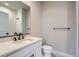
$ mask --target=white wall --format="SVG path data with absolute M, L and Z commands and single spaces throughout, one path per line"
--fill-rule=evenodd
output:
M 43 17 L 42 22 L 43 28 L 42 26 L 43 31 L 42 31 L 45 39 L 47 42 L 47 44 L 51 45 L 55 48 L 54 49 L 64 52 L 67 52 L 67 42 L 66 44 L 67 40 L 67 31 L 65 30 L 53 30 L 54 27 L 63 28 L 64 27 L 68 27 L 67 24 L 67 2 L 45 2 L 43 6 Z
M 31 1 L 22 1 L 29 6 L 31 10 L 30 9 L 31 15 L 30 13 L 31 17 L 30 15 L 31 19 L 30 23 L 31 31 L 31 35 L 40 37 L 41 35 L 41 24 L 40 26 L 41 22 L 41 13 L 42 9 L 41 11 L 42 7 L 41 8 L 42 4 L 39 2 L 37 2 L 33 1 L 35 2 Z
M 68 25 L 71 29 L 72 30 L 68 31 L 68 35 L 67 46 L 67 53 L 71 54 L 72 55 L 76 56 L 76 48 L 77 50 L 76 43 L 76 38 L 77 40 L 76 35 L 77 37 L 76 30 L 77 29 L 76 26 L 77 23 L 76 18 L 76 2 L 69 2 L 67 3 L 68 7 Z
M 51 1 L 53 2 L 44 2 L 43 7 L 43 15 L 42 19 L 43 17 L 42 22 L 42 28 L 43 32 L 42 30 L 43 36 L 45 39 L 45 43 L 50 45 L 54 47 L 54 49 L 58 50 L 59 51 L 67 53 L 73 55 L 75 54 L 75 24 L 74 26 L 75 22 L 75 19 L 76 21 L 75 16 L 75 10 L 74 5 L 75 7 L 75 2 L 57 2 L 59 1 L 55 2 Z M 68 26 L 72 29 L 68 30 L 53 30 L 54 27 L 68 27 Z
M 54 49 L 58 50 L 62 52 L 64 52 L 71 55 L 75 56 L 76 46 L 75 48 L 76 38 L 76 31 L 75 33 L 76 29 L 76 24 L 75 26 L 76 22 L 76 18 L 75 14 L 76 16 L 75 12 L 76 14 L 75 7 L 75 2 L 52 2 L 54 1 L 50 2 L 42 2 L 45 4 L 43 4 L 40 2 L 34 2 L 36 1 L 32 2 L 33 1 L 27 2 L 28 1 L 24 2 L 26 1 L 23 2 L 28 5 L 29 7 L 30 5 L 31 11 L 31 25 L 30 23 L 31 29 L 31 35 L 36 36 L 40 36 L 44 38 L 45 38 L 45 39 L 44 43 L 48 44 L 54 47 Z M 53 27 L 68 27 L 68 26 L 72 29 L 68 31 L 69 30 L 53 30 Z

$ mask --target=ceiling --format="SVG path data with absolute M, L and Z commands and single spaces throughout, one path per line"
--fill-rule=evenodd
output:
M 5 7 L 8 7 L 16 10 L 20 8 L 26 8 L 24 9 L 31 8 L 25 4 L 21 1 L 0 1 L 0 5 L 1 5 L 5 6 L 5 2 L 6 3 L 8 3 L 8 6 Z

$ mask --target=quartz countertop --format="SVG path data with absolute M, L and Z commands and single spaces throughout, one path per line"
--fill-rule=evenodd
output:
M 42 38 L 32 37 L 24 37 L 26 38 L 21 40 L 15 41 L 9 40 L 11 41 L 7 40 L 9 41 L 0 42 L 0 57 L 6 57 L 24 48 L 25 47 L 30 46 L 28 45 L 34 44 L 34 43 L 39 41 L 43 39 Z

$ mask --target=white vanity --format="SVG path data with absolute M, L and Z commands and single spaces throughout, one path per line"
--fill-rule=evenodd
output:
M 18 41 L 14 41 L 10 40 L 3 42 L 0 43 L 0 57 L 29 57 L 33 55 L 36 57 L 41 57 L 41 50 L 42 42 L 42 38 L 32 37 L 24 37 L 26 38 Z

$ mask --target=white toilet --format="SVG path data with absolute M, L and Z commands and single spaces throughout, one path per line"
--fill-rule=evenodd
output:
M 47 45 L 43 45 L 42 48 L 44 53 L 44 57 L 51 57 L 51 54 L 53 50 L 53 47 Z

